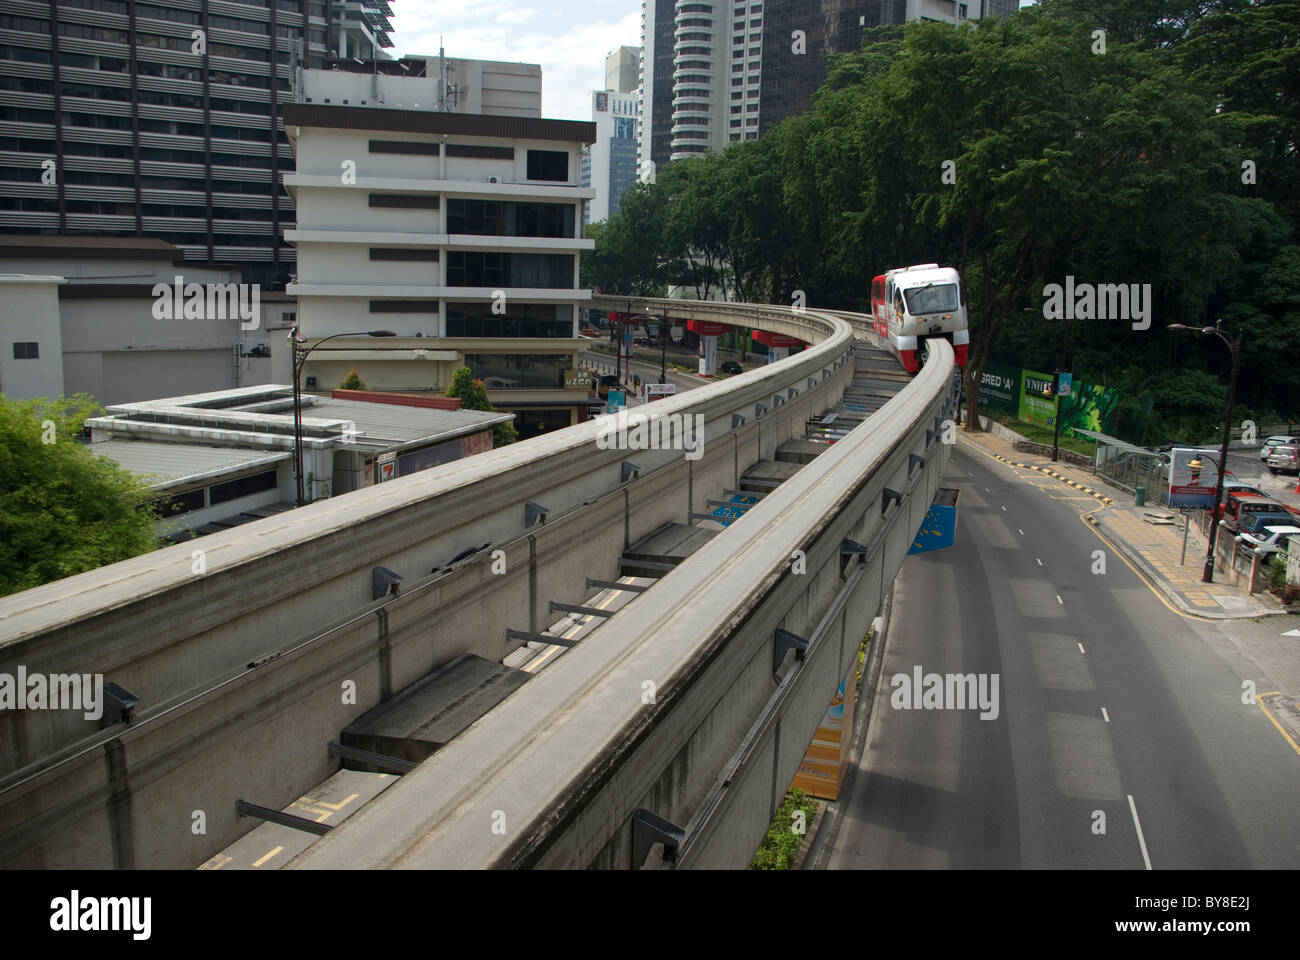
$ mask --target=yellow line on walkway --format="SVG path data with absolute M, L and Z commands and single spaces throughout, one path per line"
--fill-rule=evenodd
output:
M 1281 735 L 1285 738 L 1288 743 L 1297 754 L 1300 754 L 1300 748 L 1269 710 L 1265 706 L 1263 702 L 1263 697 L 1275 694 L 1262 694 L 1256 696 L 1256 704 L 1261 709 Z
M 252 866 L 256 868 L 261 866 L 284 849 L 284 846 L 276 846 L 275 848 L 259 859 L 253 862 Z

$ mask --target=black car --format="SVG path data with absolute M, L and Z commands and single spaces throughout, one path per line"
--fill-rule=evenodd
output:
M 723 373 L 731 375 L 739 374 L 743 373 L 743 368 L 737 361 L 726 361 L 720 365 L 719 370 Z

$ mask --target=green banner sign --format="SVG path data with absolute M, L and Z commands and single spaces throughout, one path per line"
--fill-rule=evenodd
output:
M 980 383 L 979 402 L 982 407 L 997 409 L 1009 414 L 1018 415 L 1021 377 L 1020 368 L 989 362 L 984 368 Z
M 1021 390 L 1019 401 L 1018 418 L 1024 422 L 1035 423 L 1051 426 L 1056 415 L 1056 401 L 1053 393 L 1054 375 L 1034 371 L 1024 370 L 1021 380 Z
M 980 407 L 997 409 L 1015 416 L 1022 421 L 1051 426 L 1056 415 L 1057 406 L 1052 397 L 1053 374 L 989 362 L 983 372 L 980 385 Z M 1113 421 L 1120 399 L 1116 390 L 1080 381 L 1073 381 L 1060 400 L 1062 432 L 1074 427 L 1105 433 L 1113 433 Z M 1062 386 L 1064 390 L 1069 374 L 1062 374 Z

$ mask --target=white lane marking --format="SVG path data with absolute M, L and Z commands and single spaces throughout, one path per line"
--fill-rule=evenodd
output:
M 1108 723 L 1110 722 L 1110 720 L 1107 709 L 1104 707 L 1102 707 L 1101 710 L 1104 721 Z
M 1018 528 L 1018 531 L 1021 536 L 1025 535 L 1023 529 Z
M 1056 595 L 1056 599 L 1057 599 L 1059 604 L 1063 605 L 1063 601 L 1060 595 Z
M 984 488 L 986 492 L 991 492 L 990 488 L 986 487 Z
M 1036 558 L 1039 566 L 1043 566 L 1043 562 L 1040 558 Z
M 1127 797 L 1140 846 L 1145 866 L 1148 871 L 1152 869 L 1151 863 L 1133 798 L 1130 793 Z
M 1005 512 L 1007 508 L 1005 506 L 1001 506 L 1001 509 Z
M 1078 644 L 1081 654 L 1087 655 L 1083 645 L 1080 641 Z

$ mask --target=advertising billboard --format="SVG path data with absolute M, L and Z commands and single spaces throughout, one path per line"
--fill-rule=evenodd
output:
M 1018 415 L 1020 390 L 1021 369 L 991 362 L 984 367 L 980 383 L 979 400 L 981 407 L 997 409 L 1009 414 Z
M 857 663 L 850 667 L 849 675 L 842 680 L 830 705 L 799 767 L 791 786 L 820 799 L 833 800 L 837 799 L 848 758 L 848 751 L 852 737 L 853 699 L 851 691 L 845 696 L 849 677 L 856 675 Z
M 1176 448 L 1169 451 L 1172 459 L 1169 474 L 1168 505 L 1172 508 L 1189 508 L 1212 509 L 1218 478 L 1217 466 L 1218 450 L 1214 448 Z M 1199 468 L 1193 466 L 1191 461 L 1200 461 Z
M 1053 392 L 1054 375 L 1035 371 L 1025 370 L 1021 379 L 1022 386 L 1019 401 L 1018 418 L 1025 422 L 1041 424 L 1047 426 L 1053 425 L 1056 415 L 1057 404 Z

